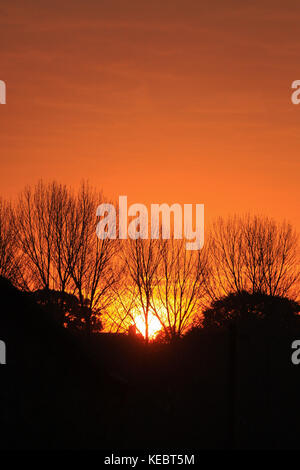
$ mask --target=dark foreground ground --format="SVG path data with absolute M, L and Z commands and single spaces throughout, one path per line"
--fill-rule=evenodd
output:
M 1 287 L 0 338 L 7 344 L 7 364 L 0 367 L 0 420 L 1 432 L 0 449 L 169 449 L 181 451 L 188 449 L 223 449 L 227 448 L 260 449 L 300 449 L 300 367 L 291 363 L 291 342 L 300 337 L 300 332 L 288 330 L 272 332 L 265 328 L 238 332 L 236 344 L 227 331 L 194 334 L 173 345 L 151 345 L 147 348 L 139 341 L 126 336 L 99 335 L 91 339 L 88 344 L 53 323 L 45 313 L 12 287 Z

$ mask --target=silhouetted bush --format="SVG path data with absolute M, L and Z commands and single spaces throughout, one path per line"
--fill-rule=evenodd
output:
M 268 294 L 257 293 L 251 294 L 245 291 L 238 293 L 233 293 L 212 303 L 210 307 L 203 312 L 203 319 L 202 324 L 203 328 L 212 328 L 226 326 L 235 322 L 243 323 L 256 322 L 268 322 L 270 326 L 286 326 L 291 323 L 298 324 L 299 320 L 300 305 L 297 302 L 284 297 L 267 295 Z

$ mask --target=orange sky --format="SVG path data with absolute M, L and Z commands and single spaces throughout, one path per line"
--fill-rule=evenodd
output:
M 0 107 L 1 194 L 11 197 L 26 184 L 33 184 L 41 177 L 78 185 L 82 178 L 86 178 L 109 196 L 128 195 L 129 202 L 152 203 L 160 202 L 204 203 L 207 222 L 216 215 L 252 211 L 290 220 L 298 228 L 299 192 L 300 107 L 291 104 L 291 83 L 300 77 L 299 63 L 300 43 L 300 1 L 236 1 L 158 0 L 12 1 L 0 4 L 0 78 L 7 84 L 7 104 Z

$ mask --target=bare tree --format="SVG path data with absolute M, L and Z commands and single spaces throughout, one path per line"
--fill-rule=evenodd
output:
M 72 191 L 64 185 L 54 182 L 47 184 L 40 181 L 34 188 L 26 187 L 19 197 L 14 213 L 14 223 L 18 234 L 17 243 L 24 256 L 23 268 L 24 274 L 31 289 L 50 289 L 64 292 L 71 289 L 71 267 L 75 264 L 78 249 L 77 236 L 77 224 L 75 210 L 75 200 Z
M 119 249 L 119 241 L 108 238 L 102 240 L 97 238 L 96 231 L 97 218 L 96 215 L 96 208 L 105 201 L 102 193 L 98 193 L 91 189 L 88 184 L 83 183 L 77 196 L 75 213 L 77 242 L 76 253 L 76 262 L 71 264 L 71 276 L 82 307 L 86 309 L 86 314 L 85 318 L 87 335 L 91 333 L 93 321 L 109 308 L 114 298 L 114 293 L 113 286 L 119 281 L 119 265 L 115 255 Z
M 104 321 L 106 330 L 113 333 L 128 333 L 130 327 L 135 326 L 137 307 L 135 290 L 131 285 L 130 289 L 128 282 L 128 274 L 122 270 L 121 278 L 118 284 L 112 286 L 114 294 L 114 300 L 107 310 Z M 142 334 L 138 328 L 136 329 Z
M 23 287 L 22 277 L 20 271 L 21 254 L 18 249 L 15 241 L 16 235 L 15 225 L 14 224 L 12 208 L 10 203 L 0 198 L 0 275 L 10 280 L 14 285 Z
M 66 186 L 54 182 L 47 184 L 40 181 L 34 189 L 28 187 L 21 193 L 15 211 L 15 223 L 18 234 L 18 245 L 24 255 L 23 271 L 31 290 L 42 289 L 60 291 L 63 303 L 64 293 L 77 294 L 81 307 L 81 315 L 84 311 L 85 327 L 87 332 L 91 332 L 91 322 L 96 320 L 112 299 L 112 292 L 110 288 L 117 279 L 116 272 L 113 268 L 112 261 L 118 245 L 118 241 L 109 239 L 99 240 L 96 234 L 96 208 L 103 200 L 103 195 L 96 193 L 84 182 L 76 195 Z
M 74 291 L 74 284 L 71 275 L 73 266 L 76 264 L 80 245 L 80 237 L 78 237 L 78 229 L 80 224 L 76 209 L 76 198 L 71 189 L 63 185 L 53 184 L 51 187 L 53 202 L 52 212 L 49 216 L 52 218 L 53 234 L 53 248 L 51 254 L 51 261 L 52 267 L 51 271 L 52 277 L 52 283 L 56 290 L 62 293 Z
M 161 253 L 159 240 L 151 239 L 143 239 L 139 238 L 137 239 L 124 241 L 123 246 L 122 255 L 127 271 L 127 286 L 125 295 L 134 300 L 134 305 L 131 306 L 131 316 L 133 308 L 136 315 L 141 315 L 145 324 L 145 342 L 149 343 L 149 319 L 151 307 L 151 303 L 155 286 L 158 281 L 156 275 L 161 257 Z
M 28 285 L 33 289 L 42 288 L 51 289 L 51 279 L 53 280 L 52 260 L 54 247 L 54 236 L 55 232 L 54 227 L 54 221 L 55 209 L 54 196 L 56 183 L 45 185 L 41 180 L 32 191 L 31 187 L 26 187 L 19 197 L 15 210 L 15 222 L 18 235 L 18 245 L 24 255 L 24 264 L 23 269 Z
M 235 292 L 240 293 L 244 291 L 255 293 L 265 293 L 271 295 L 294 296 L 293 289 L 299 280 L 299 262 L 298 237 L 290 225 L 285 222 L 279 224 L 267 217 L 261 217 L 248 215 L 231 217 L 226 220 L 220 218 L 214 223 L 209 243 L 213 270 L 208 286 L 208 291 L 212 299 Z
M 169 339 L 181 336 L 191 325 L 195 316 L 199 313 L 205 293 L 205 288 L 206 276 L 208 275 L 206 250 L 186 251 L 185 240 L 175 240 L 172 238 L 169 240 L 161 240 L 161 261 L 158 269 L 155 274 L 156 277 L 155 288 L 152 292 L 151 303 L 152 310 L 160 322 L 162 326 L 165 336 Z

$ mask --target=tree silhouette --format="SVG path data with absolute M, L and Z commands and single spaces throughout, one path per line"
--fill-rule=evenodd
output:
M 30 294 L 35 302 L 39 305 L 43 306 L 50 314 L 53 319 L 62 326 L 77 330 L 82 330 L 86 329 L 86 322 L 89 321 L 94 329 L 98 331 L 102 330 L 102 324 L 99 315 L 95 312 L 90 312 L 90 309 L 84 305 L 82 306 L 78 299 L 75 295 L 65 292 L 46 289 L 41 289 Z
M 67 222 L 70 215 L 71 197 L 66 187 L 55 182 L 47 184 L 40 181 L 34 188 L 26 187 L 20 195 L 14 211 L 14 220 L 17 236 L 16 243 L 24 255 L 23 272 L 24 276 L 30 289 L 44 288 L 65 291 L 70 280 L 70 274 L 69 267 L 70 261 L 65 245 L 67 241 L 73 242 L 67 233 L 72 224 Z
M 103 194 L 93 191 L 88 185 L 83 183 L 78 193 L 75 205 L 76 235 L 76 260 L 70 267 L 71 278 L 75 286 L 75 291 L 78 295 L 81 307 L 86 309 L 86 332 L 88 336 L 91 332 L 91 323 L 93 312 L 97 311 L 99 315 L 107 311 L 114 299 L 114 293 L 113 286 L 118 283 L 120 276 L 120 270 L 119 265 L 116 260 L 116 254 L 118 253 L 120 245 L 119 240 L 113 240 L 108 238 L 101 240 L 96 236 L 96 210 L 98 205 L 104 202 Z
M 273 220 L 266 217 L 248 216 L 236 216 L 226 219 L 220 218 L 214 223 L 209 239 L 209 245 L 211 268 L 210 282 L 207 287 L 210 298 L 215 299 L 233 292 L 241 293 L 243 290 L 252 293 L 263 293 L 271 295 L 295 296 L 299 293 L 295 291 L 300 276 L 299 265 L 298 236 L 288 223 L 277 223 Z
M 254 322 L 258 324 L 263 321 L 267 321 L 271 324 L 284 325 L 288 323 L 299 319 L 298 314 L 300 311 L 300 304 L 293 300 L 279 296 L 272 296 L 267 294 L 259 293 L 251 294 L 245 290 L 239 293 L 232 293 L 216 301 L 213 301 L 210 307 L 203 311 L 203 315 L 202 326 L 208 328 L 222 327 L 226 326 L 228 327 L 234 323 L 241 322 L 245 323 Z
M 41 181 L 34 187 L 25 187 L 14 206 L 0 199 L 0 273 L 25 290 L 61 293 L 61 300 L 65 294 L 76 295 L 85 318 L 84 324 L 87 335 L 92 333 L 94 316 L 101 316 L 107 328 L 116 332 L 127 331 L 129 325 L 134 325 L 137 315 L 141 316 L 145 325 L 145 338 L 149 342 L 149 318 L 152 313 L 160 322 L 166 338 L 179 337 L 190 328 L 195 319 L 210 302 L 220 300 L 222 304 L 214 304 L 204 312 L 205 323 L 212 322 L 208 312 L 214 309 L 214 322 L 224 323 L 230 316 L 231 307 L 241 314 L 246 293 L 253 294 L 251 302 L 259 302 L 259 295 L 296 299 L 299 282 L 299 255 L 297 235 L 289 224 L 276 222 L 266 217 L 252 216 L 236 216 L 226 219 L 220 218 L 214 223 L 206 245 L 201 251 L 186 251 L 183 240 L 164 239 L 158 233 L 156 239 L 114 240 L 107 238 L 100 240 L 96 234 L 97 217 L 96 210 L 99 204 L 107 201 L 101 192 L 97 192 L 86 183 L 82 183 L 77 192 L 57 182 L 45 183 Z M 226 298 L 232 293 L 240 296 Z
M 113 258 L 118 249 L 118 241 L 109 239 L 99 240 L 96 235 L 96 208 L 103 200 L 103 195 L 92 190 L 87 183 L 83 183 L 76 194 L 69 188 L 54 181 L 46 184 L 41 180 L 34 188 L 26 187 L 20 195 L 14 211 L 14 223 L 17 246 L 23 257 L 22 266 L 22 272 L 29 290 L 42 290 L 46 292 L 55 291 L 61 293 L 61 299 L 67 298 L 64 294 L 75 294 L 79 299 L 81 311 L 85 311 L 85 329 L 88 336 L 91 332 L 94 314 L 101 315 L 112 300 L 112 285 L 118 280 L 118 272 L 116 266 L 112 267 Z
M 126 267 L 127 279 L 125 297 L 130 298 L 130 308 L 127 313 L 130 317 L 134 319 L 133 311 L 137 315 L 141 315 L 145 324 L 145 342 L 149 343 L 149 318 L 154 288 L 157 281 L 156 274 L 161 258 L 161 252 L 158 240 L 152 239 L 146 240 L 139 238 L 135 240 L 128 240 L 124 243 L 122 252 L 123 261 Z
M 0 198 L 0 275 L 8 279 L 17 286 L 24 287 L 25 285 L 21 270 L 20 268 L 22 264 L 22 254 L 16 245 L 16 228 L 14 223 L 12 207 L 10 203 Z
M 175 240 L 172 238 L 169 240 L 160 240 L 160 244 L 161 256 L 158 268 L 155 273 L 156 282 L 155 287 L 152 292 L 151 305 L 152 310 L 161 323 L 164 333 L 165 338 L 168 339 L 179 337 L 189 328 L 194 317 L 202 306 L 201 302 L 205 292 L 205 287 L 206 277 L 208 273 L 207 268 L 207 254 L 205 250 L 189 251 L 186 250 L 184 240 Z

